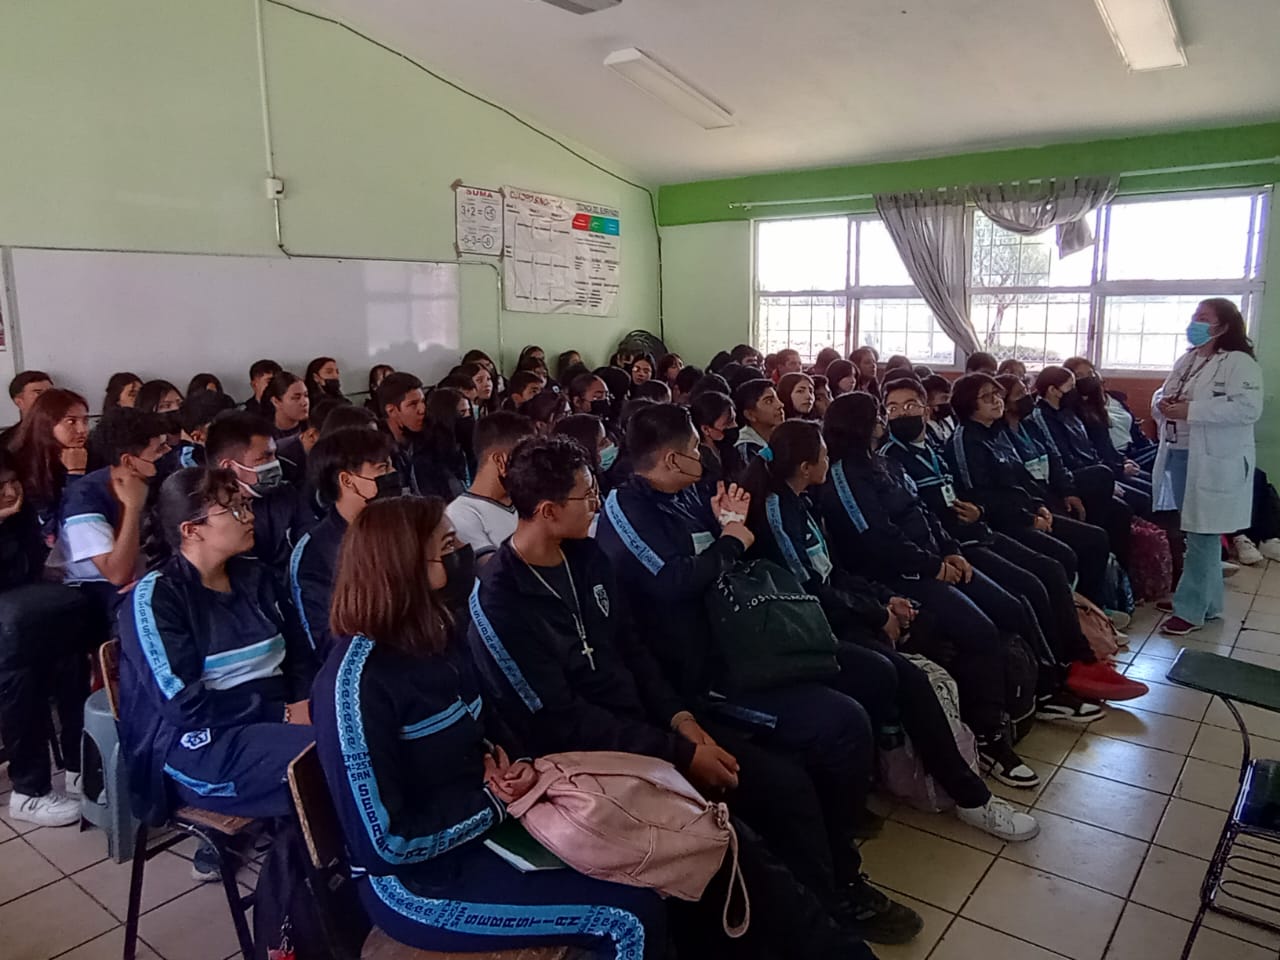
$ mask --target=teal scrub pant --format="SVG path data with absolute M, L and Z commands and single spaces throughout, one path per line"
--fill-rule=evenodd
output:
M 1221 534 L 1185 532 L 1186 548 L 1182 574 L 1173 597 L 1174 614 L 1185 621 L 1199 626 L 1222 615 L 1224 604 L 1224 585 L 1221 563 Z M 1184 501 L 1188 461 L 1188 450 L 1170 450 L 1168 466 L 1175 501 L 1180 510 Z

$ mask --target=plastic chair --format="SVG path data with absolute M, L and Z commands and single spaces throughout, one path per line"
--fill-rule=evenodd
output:
M 93 692 L 85 703 L 81 748 L 81 767 L 84 789 L 81 812 L 83 819 L 103 830 L 107 837 L 108 855 L 118 864 L 132 859 L 138 824 L 129 805 L 126 770 L 121 758 L 117 722 L 106 688 Z
M 134 819 L 132 863 L 123 955 L 124 960 L 135 960 L 145 866 L 146 862 L 190 836 L 196 837 L 216 852 L 221 879 L 243 960 L 254 960 L 254 947 L 247 920 L 247 910 L 253 905 L 253 895 L 241 895 L 235 875 L 236 857 L 230 849 L 231 841 L 245 832 L 256 821 L 250 818 L 237 817 L 193 807 L 182 807 L 175 811 L 167 824 L 174 832 L 152 846 L 148 846 L 149 826 Z M 119 670 L 120 644 L 117 638 L 104 643 L 100 651 L 100 662 L 107 699 L 114 720 L 119 719 Z M 121 795 L 127 808 L 127 791 Z

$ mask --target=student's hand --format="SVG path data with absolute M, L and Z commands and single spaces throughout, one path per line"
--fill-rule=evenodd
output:
M 1069 496 L 1063 499 L 1069 513 L 1078 520 L 1083 521 L 1086 519 L 1086 508 L 1081 499 L 1077 496 Z
M 882 629 L 884 633 L 895 647 L 901 641 L 903 630 L 903 625 L 899 618 L 890 611 L 890 612 Z
M 82 474 L 87 470 L 88 456 L 88 451 L 86 447 L 63 447 L 60 454 L 60 459 L 65 469 L 71 474 Z
M 1126 459 L 1124 462 L 1123 469 L 1126 476 L 1130 477 L 1137 476 L 1141 471 L 1141 467 L 1134 461 Z
M 696 745 L 716 746 L 716 742 L 700 725 L 696 720 L 691 717 L 682 721 L 675 729 L 678 734 Z
M 945 560 L 943 560 L 936 576 L 936 579 L 944 583 L 951 584 L 957 584 L 960 580 L 960 571 Z
M 703 791 L 720 791 L 734 789 L 738 784 L 738 762 L 732 755 L 718 746 L 700 745 L 695 750 L 688 772 L 689 781 Z
M 744 548 L 749 548 L 753 545 L 755 538 L 751 530 L 745 524 L 737 521 L 724 525 L 722 529 L 722 536 L 728 536 L 737 539 L 743 544 Z
M 968 583 L 972 580 L 973 572 L 972 565 L 961 554 L 954 554 L 945 558 L 945 562 L 949 564 L 959 572 L 960 576 L 960 582 L 964 583 Z
M 291 724 L 300 725 L 311 725 L 311 719 L 309 700 L 302 700 L 287 705 L 286 710 L 288 718 L 287 722 Z
M 22 508 L 24 501 L 24 496 L 23 491 L 20 485 L 14 484 L 16 491 L 15 497 L 13 501 L 10 505 L 4 507 L 0 507 L 0 523 L 18 513 Z
M 537 772 L 533 765 L 527 761 L 519 761 L 510 765 L 506 771 L 501 774 L 501 781 L 503 785 L 511 795 L 512 800 L 504 801 L 509 803 L 522 797 L 537 784 L 538 778 Z
M 145 506 L 149 489 L 146 480 L 131 473 L 115 477 L 113 481 L 113 489 L 117 498 L 123 507 L 139 514 Z
M 740 515 L 745 518 L 748 514 L 751 500 L 750 494 L 744 489 L 735 484 L 730 484 L 727 489 L 722 482 L 717 484 L 717 491 L 710 504 L 713 514 L 719 519 L 723 513 L 731 513 Z
M 952 505 L 952 509 L 956 514 L 961 523 L 970 524 L 978 522 L 981 518 L 981 509 L 976 505 L 967 501 L 956 500 Z
M 909 625 L 915 619 L 917 611 L 909 599 L 899 597 L 891 597 L 887 607 L 890 614 L 898 619 L 903 626 Z
M 1051 532 L 1052 528 L 1052 519 L 1047 519 L 1043 516 L 1038 514 L 1035 518 L 1033 522 L 1034 529 L 1041 532 Z
M 483 758 L 483 781 L 488 790 L 505 805 L 509 805 L 515 799 L 503 778 L 503 773 L 499 768 L 494 755 L 486 753 Z
M 1184 421 L 1188 418 L 1189 412 L 1189 401 L 1180 401 L 1169 399 L 1171 400 L 1161 400 L 1157 407 L 1166 419 L 1171 420 L 1180 420 Z

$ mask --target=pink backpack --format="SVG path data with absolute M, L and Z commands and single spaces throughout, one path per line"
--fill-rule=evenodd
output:
M 542 845 L 578 872 L 601 880 L 653 889 L 662 894 L 696 902 L 729 853 L 734 857 L 723 920 L 725 932 L 733 938 L 746 933 L 750 918 L 749 898 L 737 864 L 737 838 L 725 804 L 708 802 L 669 762 L 615 751 L 555 753 L 532 761 L 539 776 L 536 786 L 507 809 Z M 740 926 L 730 926 L 728 916 L 735 883 L 741 889 L 745 915 Z

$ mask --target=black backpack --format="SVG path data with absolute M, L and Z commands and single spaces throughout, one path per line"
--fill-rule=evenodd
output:
M 1001 632 L 1001 638 L 1004 644 L 1005 691 L 1005 709 L 1010 719 L 1013 739 L 1015 743 L 1029 732 L 1034 722 L 1039 671 L 1039 661 L 1029 644 L 1020 635 Z

